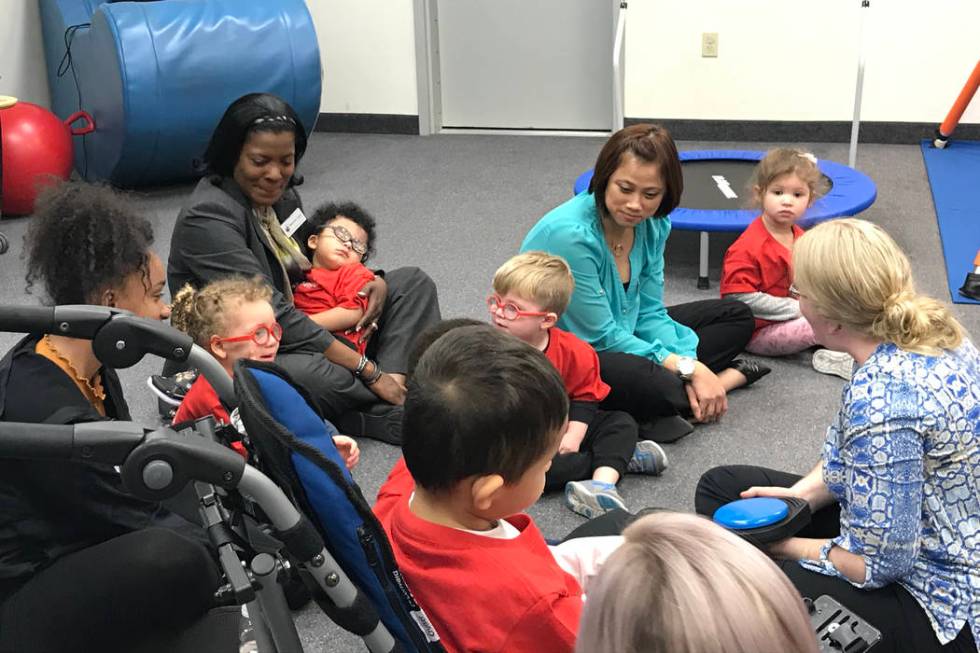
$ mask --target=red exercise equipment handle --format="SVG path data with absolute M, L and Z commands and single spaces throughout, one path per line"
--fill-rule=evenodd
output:
M 78 136 L 88 134 L 96 130 L 96 125 L 93 117 L 87 111 L 81 110 L 70 115 L 64 122 L 69 129 L 72 136 Z M 72 123 L 84 118 L 87 124 L 81 127 L 72 127 Z

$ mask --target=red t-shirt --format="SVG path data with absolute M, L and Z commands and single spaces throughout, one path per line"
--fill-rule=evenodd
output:
M 755 219 L 729 248 L 724 257 L 720 290 L 721 296 L 737 293 L 761 292 L 777 297 L 788 297 L 793 276 L 791 251 L 773 237 L 766 228 L 761 215 Z M 804 230 L 793 224 L 793 233 L 794 241 L 804 234 Z M 769 325 L 771 321 L 756 318 L 756 329 Z
M 559 567 L 541 534 L 529 516 L 522 513 L 506 518 L 521 533 L 515 539 L 497 539 L 431 523 L 414 515 L 409 508 L 409 499 L 415 484 L 401 458 L 381 488 L 374 509 L 390 540 L 396 561 L 413 595 L 424 610 L 449 653 L 476 651 L 519 653 L 570 653 L 574 648 L 582 606 L 582 593 L 577 581 Z
M 367 298 L 357 295 L 367 282 L 374 280 L 375 275 L 361 263 L 342 266 L 333 271 L 323 268 L 313 268 L 307 272 L 307 280 L 298 284 L 294 291 L 294 305 L 305 314 L 313 315 L 336 307 L 367 310 Z M 360 342 L 340 331 L 333 334 L 354 344 L 358 352 L 363 355 L 367 346 L 366 342 Z
M 572 401 L 587 402 L 599 402 L 607 398 L 611 388 L 601 380 L 598 356 L 592 346 L 571 333 L 557 328 L 550 328 L 549 333 L 549 341 L 544 353 L 558 371 L 565 385 L 567 393 Z
M 219 424 L 231 424 L 231 419 L 229 413 L 221 403 L 216 392 L 204 376 L 199 375 L 188 391 L 177 410 L 172 421 L 175 424 L 192 421 L 212 415 Z M 241 442 L 232 442 L 231 445 L 233 449 L 247 459 L 249 454 Z

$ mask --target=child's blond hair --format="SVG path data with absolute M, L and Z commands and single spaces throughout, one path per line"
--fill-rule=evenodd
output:
M 658 653 L 816 653 L 820 650 L 801 596 L 781 570 L 758 549 L 704 517 L 680 513 L 660 512 L 639 519 L 623 532 L 624 542 L 608 559 L 588 587 L 576 648 L 576 653 L 619 653 L 627 651 Z
M 233 276 L 210 282 L 198 290 L 188 284 L 179 290 L 173 298 L 170 321 L 173 326 L 191 336 L 198 345 L 207 348 L 212 335 L 224 334 L 227 328 L 227 317 L 229 312 L 247 302 L 270 301 L 272 296 L 272 290 L 261 277 L 250 278 Z
M 794 284 L 800 294 L 806 296 L 820 315 L 870 337 L 895 344 L 905 350 L 934 356 L 944 349 L 954 349 L 961 344 L 965 332 L 946 305 L 930 297 L 918 294 L 913 283 L 910 261 L 891 237 L 878 226 L 866 221 L 852 218 L 826 222 L 808 231 L 794 245 Z
M 829 191 L 830 185 L 827 179 L 819 170 L 816 157 L 811 153 L 801 150 L 789 148 L 777 148 L 769 151 L 756 167 L 749 182 L 750 195 L 754 198 L 754 207 L 761 207 L 763 197 L 766 190 L 776 178 L 788 174 L 794 174 L 807 185 L 810 191 L 810 199 L 811 203 L 824 195 Z
M 574 287 L 574 280 L 570 267 L 563 258 L 540 251 L 530 251 L 515 256 L 504 263 L 496 272 L 493 279 L 493 290 L 500 295 L 513 294 L 538 304 L 543 310 L 556 313 L 560 316 L 568 306 Z

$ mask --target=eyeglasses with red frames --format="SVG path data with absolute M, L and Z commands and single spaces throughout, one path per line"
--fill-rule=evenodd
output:
M 533 311 L 525 311 L 520 309 L 512 303 L 502 304 L 500 298 L 494 294 L 487 297 L 487 305 L 489 312 L 495 315 L 501 310 L 505 320 L 512 321 L 522 317 L 543 317 L 551 314 L 551 312 Z
M 261 346 L 267 346 L 275 342 L 280 342 L 281 340 L 283 329 L 277 322 L 270 325 L 259 324 L 249 333 L 245 335 L 221 338 L 217 338 L 219 342 L 244 342 L 250 340 Z

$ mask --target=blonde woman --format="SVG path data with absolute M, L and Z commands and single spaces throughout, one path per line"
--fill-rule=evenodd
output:
M 610 556 L 589 586 L 576 649 L 577 653 L 817 653 L 816 637 L 800 595 L 772 561 L 754 547 L 703 517 L 688 514 L 663 512 L 643 517 L 624 531 L 625 543 Z
M 847 219 L 822 224 L 800 238 L 794 250 L 795 284 L 800 293 L 800 307 L 821 343 L 852 355 L 858 366 L 843 393 L 842 406 L 828 431 L 820 462 L 805 478 L 758 467 L 732 466 L 712 469 L 701 478 L 696 499 L 698 513 L 712 514 L 717 507 L 741 496 L 797 496 L 808 500 L 816 516 L 808 529 L 769 548 L 772 555 L 785 561 L 781 566 L 804 595 L 830 594 L 882 631 L 883 639 L 876 651 L 952 651 L 976 653 L 980 639 L 980 354 L 944 304 L 916 292 L 908 259 L 883 229 L 863 220 Z

